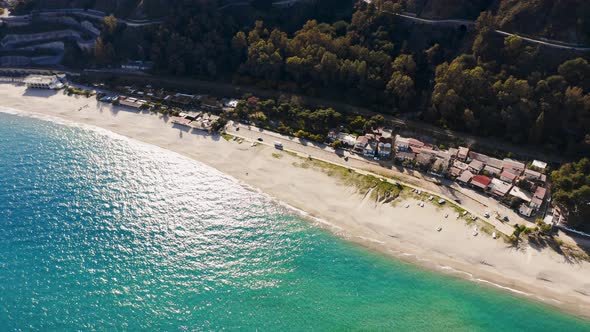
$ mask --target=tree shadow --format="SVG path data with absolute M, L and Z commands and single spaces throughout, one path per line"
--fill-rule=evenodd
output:
M 558 254 L 563 257 L 564 261 L 569 264 L 579 264 L 581 261 L 581 259 L 564 250 L 564 246 L 551 235 L 544 236 L 540 235 L 533 235 L 527 237 L 527 244 L 532 248 L 539 252 L 545 250 L 549 248 Z
M 173 124 L 172 128 L 177 129 L 180 131 L 181 136 L 182 138 L 182 132 L 190 133 L 188 132 L 190 132 L 192 128 L 187 126 L 175 123 L 176 124 Z

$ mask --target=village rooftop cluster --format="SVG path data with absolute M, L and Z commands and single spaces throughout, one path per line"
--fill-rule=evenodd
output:
M 331 130 L 328 136 L 332 142 L 339 141 L 363 157 L 376 160 L 391 159 L 405 167 L 418 169 L 439 177 L 451 179 L 462 186 L 472 188 L 488 195 L 517 210 L 522 216 L 531 217 L 541 210 L 550 199 L 547 184 L 547 176 L 543 174 L 547 167 L 547 163 L 536 160 L 527 166 L 522 162 L 508 158 L 498 159 L 473 151 L 467 147 L 444 149 L 439 149 L 414 138 L 403 137 L 399 135 L 393 136 L 391 130 L 380 128 L 367 134 L 356 137 L 350 134 L 341 132 L 337 129 Z

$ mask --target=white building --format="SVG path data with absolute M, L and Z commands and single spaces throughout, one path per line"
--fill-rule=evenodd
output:
M 63 84 L 58 80 L 56 76 L 39 76 L 33 75 L 28 77 L 24 81 L 25 85 L 29 88 L 34 89 L 59 89 L 63 87 Z

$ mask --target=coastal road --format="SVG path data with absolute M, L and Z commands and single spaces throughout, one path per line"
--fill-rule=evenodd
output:
M 247 125 L 230 122 L 226 127 L 226 133 L 260 144 L 273 146 L 275 141 L 281 143 L 286 151 L 294 152 L 304 158 L 311 156 L 312 158 L 351 169 L 360 174 L 372 175 L 378 178 L 383 178 L 392 183 L 399 182 L 411 188 L 418 189 L 426 193 L 438 196 L 458 204 L 455 200 L 460 199 L 460 206 L 483 221 L 492 225 L 499 231 L 507 235 L 512 235 L 513 229 L 509 224 L 505 224 L 493 218 L 484 218 L 485 212 L 503 212 L 501 207 L 494 205 L 498 202 L 484 197 L 471 198 L 467 190 L 453 183 L 449 183 L 450 187 L 445 185 L 434 183 L 435 179 L 428 179 L 418 172 L 389 166 L 390 163 L 378 162 L 366 159 L 356 154 L 345 151 L 336 151 L 330 147 L 323 144 L 314 143 Z M 511 221 L 516 222 L 518 217 L 514 213 L 511 217 Z M 520 223 L 526 222 L 524 218 Z

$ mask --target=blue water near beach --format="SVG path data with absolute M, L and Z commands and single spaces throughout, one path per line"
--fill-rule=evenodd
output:
M 13 115 L 0 113 L 0 331 L 29 330 L 151 330 L 182 331 L 186 330 L 309 331 L 343 330 L 554 331 L 590 331 L 590 323 L 493 288 L 426 271 L 376 254 L 339 239 L 315 227 L 263 195 L 242 186 L 222 173 L 171 152 L 104 132 Z

